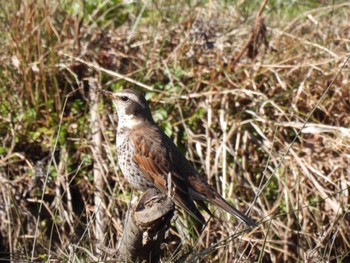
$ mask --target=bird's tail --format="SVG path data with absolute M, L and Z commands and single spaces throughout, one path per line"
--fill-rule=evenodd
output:
M 258 225 L 252 220 L 245 215 L 240 212 L 231 205 L 224 199 L 220 195 L 216 193 L 214 198 L 212 198 L 208 199 L 209 202 L 223 209 L 234 216 L 241 221 L 250 227 L 254 227 Z

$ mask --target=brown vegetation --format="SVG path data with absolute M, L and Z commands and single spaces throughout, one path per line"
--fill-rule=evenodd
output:
M 222 195 L 242 211 L 250 209 L 250 216 L 260 224 L 257 228 L 246 230 L 224 212 L 215 211 L 216 218 L 210 220 L 203 233 L 198 239 L 191 232 L 192 220 L 180 212 L 167 237 L 162 256 L 164 261 L 245 262 L 341 261 L 348 257 L 350 244 L 349 191 L 350 177 L 350 101 L 349 74 L 350 4 L 346 1 L 334 1 L 333 5 L 308 1 L 306 5 L 267 3 L 260 19 L 256 19 L 260 4 L 208 2 L 190 5 L 181 1 L 146 1 L 145 7 L 141 4 L 100 5 L 90 9 L 79 1 L 65 1 L 61 5 L 38 1 L 1 2 L 0 100 L 0 258 L 31 260 L 103 261 L 116 259 L 118 244 L 122 234 L 125 214 L 134 195 L 118 169 L 114 148 L 114 131 L 117 124 L 111 105 L 101 99 L 99 105 L 102 142 L 98 157 L 93 154 L 96 150 L 91 129 L 91 97 L 89 93 L 91 78 L 104 89 L 135 88 L 143 90 L 149 100 L 155 119 Z M 99 209 L 103 209 L 105 238 L 102 243 L 96 241 L 96 217 L 94 173 L 97 166 L 102 176 L 101 186 L 105 185 Z

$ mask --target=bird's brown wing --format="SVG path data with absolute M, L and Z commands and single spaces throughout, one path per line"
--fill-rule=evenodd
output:
M 132 140 L 135 151 L 133 158 L 133 160 L 139 167 L 139 168 L 147 179 L 155 185 L 160 191 L 169 195 L 174 199 L 175 203 L 184 209 L 193 217 L 200 222 L 204 224 L 205 220 L 195 205 L 189 192 L 188 186 L 185 178 L 184 178 L 173 169 L 172 158 L 170 153 L 169 142 L 164 142 L 165 137 L 162 135 L 161 131 L 156 128 L 151 127 L 147 128 L 142 126 L 142 129 L 135 129 L 130 135 L 130 139 Z

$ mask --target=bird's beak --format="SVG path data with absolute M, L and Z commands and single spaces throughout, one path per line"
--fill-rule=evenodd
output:
M 112 98 L 110 99 L 115 99 L 115 97 L 113 93 L 109 91 L 101 89 L 99 90 L 98 91 L 98 92 L 107 97 Z

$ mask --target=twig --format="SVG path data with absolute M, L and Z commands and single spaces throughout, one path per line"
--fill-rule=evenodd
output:
M 261 5 L 256 17 L 255 22 L 248 39 L 246 43 L 241 50 L 238 55 L 234 57 L 228 67 L 228 71 L 233 71 L 237 63 L 240 59 L 244 53 L 248 48 L 254 41 L 254 39 L 259 31 L 260 30 L 256 30 L 256 29 L 260 23 L 261 25 L 262 20 L 261 16 L 264 9 L 268 1 L 269 0 L 264 0 L 262 4 Z

